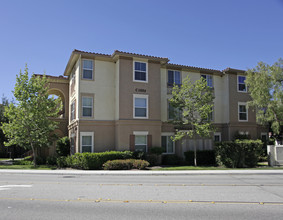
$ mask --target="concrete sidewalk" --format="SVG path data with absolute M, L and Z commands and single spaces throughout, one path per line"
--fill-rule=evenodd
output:
M 116 171 L 94 170 L 22 170 L 4 169 L 0 169 L 0 174 L 28 174 L 51 175 L 122 175 L 120 176 L 127 175 L 134 175 L 155 176 L 166 175 L 164 176 L 171 175 L 283 175 L 283 170 L 278 170 L 280 169 L 274 170 L 207 170 L 177 171 L 163 171 L 141 170 L 122 170 Z

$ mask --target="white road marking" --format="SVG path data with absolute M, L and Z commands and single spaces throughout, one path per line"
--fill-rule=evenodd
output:
M 33 186 L 31 185 L 4 185 L 0 186 L 0 191 L 3 190 L 8 190 L 12 188 L 18 188 L 16 187 L 23 188 L 29 188 Z

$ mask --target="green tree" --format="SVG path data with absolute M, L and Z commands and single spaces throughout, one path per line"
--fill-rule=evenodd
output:
M 8 99 L 3 95 L 2 98 L 2 104 L 0 104 L 0 126 L 1 126 L 2 122 L 3 123 L 7 123 L 8 121 L 8 120 L 4 115 L 4 107 L 9 105 Z M 1 128 L 1 127 L 0 128 L 0 146 L 4 146 L 4 142 L 7 140 L 4 134 L 2 129 Z
M 213 98 L 214 100 L 213 92 L 211 88 L 207 86 L 206 80 L 202 78 L 193 83 L 187 76 L 180 87 L 176 85 L 173 88 L 172 93 L 173 97 L 170 99 L 170 103 L 177 111 L 182 113 L 182 117 L 175 117 L 172 123 L 176 124 L 177 130 L 176 134 L 173 139 L 175 141 L 180 140 L 184 137 L 187 136 L 194 139 L 194 165 L 197 166 L 196 147 L 196 140 L 197 136 L 201 137 L 205 137 L 210 136 L 212 131 L 214 130 L 211 121 L 211 116 L 213 109 Z
M 51 133 L 57 127 L 57 123 L 50 118 L 57 117 L 59 112 L 62 107 L 60 100 L 53 97 L 49 97 L 48 92 L 48 83 L 46 77 L 36 77 L 34 76 L 29 79 L 28 74 L 28 69 L 26 66 L 24 73 L 20 72 L 16 79 L 16 84 L 13 93 L 16 99 L 16 103 L 5 107 L 4 115 L 8 119 L 8 123 L 3 123 L 2 128 L 8 140 L 5 144 L 7 146 L 15 145 L 15 144 L 28 149 L 32 149 L 34 157 L 34 164 L 36 167 L 36 158 L 38 154 L 38 149 L 42 147 L 48 147 L 52 139 Z
M 247 77 L 245 81 L 248 87 L 248 90 L 253 100 L 247 104 L 256 108 L 257 119 L 259 123 L 264 124 L 264 125 L 269 124 L 273 132 L 274 136 L 280 135 L 280 129 L 283 125 L 283 60 L 281 58 L 271 66 L 260 61 L 256 67 L 247 71 Z

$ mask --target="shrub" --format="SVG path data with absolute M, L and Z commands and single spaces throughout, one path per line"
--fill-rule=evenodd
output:
M 151 154 L 147 154 L 146 157 L 146 161 L 148 161 L 152 167 L 153 166 L 160 165 L 161 163 L 161 157 L 162 157 L 161 155 Z
M 34 163 L 32 161 L 28 160 L 16 160 L 12 163 L 15 165 L 31 165 Z
M 197 165 L 203 166 L 208 165 L 212 165 L 212 166 L 216 165 L 215 155 L 215 151 L 213 150 L 201 150 L 203 151 L 198 151 L 196 152 L 197 156 Z M 194 151 L 188 151 L 184 153 L 186 162 L 189 164 L 187 165 L 194 165 Z
M 181 164 L 182 160 L 181 158 L 174 154 L 167 154 L 169 155 L 164 155 L 162 158 L 162 164 L 165 165 L 177 165 Z
M 136 159 L 140 159 L 144 160 L 146 157 L 146 153 L 142 151 L 134 151 L 132 154 L 133 158 Z
M 151 165 L 150 164 L 148 161 L 142 160 L 133 160 L 133 168 L 136 169 L 142 170 Z
M 37 157 L 36 155 L 36 164 L 39 165 L 45 165 L 46 163 L 46 158 L 42 156 L 38 155 Z
M 217 143 L 215 147 L 216 161 L 218 165 L 223 165 L 227 167 L 236 168 L 250 167 L 254 167 L 256 166 L 261 154 L 262 148 L 263 143 L 259 140 L 237 140 L 233 142 L 221 142 Z
M 57 157 L 55 156 L 48 156 L 46 159 L 46 164 L 48 165 L 52 165 L 52 166 L 57 164 Z
M 56 160 L 57 166 L 60 168 L 68 167 L 67 166 L 66 158 L 68 157 L 60 156 L 62 157 L 58 157 Z
M 64 137 L 60 138 L 57 142 L 56 147 L 56 152 L 58 155 L 59 156 L 66 156 L 70 155 L 70 141 L 68 137 Z
M 132 152 L 128 151 L 106 151 L 108 152 L 94 153 L 77 153 L 71 156 L 66 158 L 66 164 L 70 167 L 78 169 L 90 170 L 97 169 L 102 169 L 102 165 L 109 160 L 124 159 L 129 159 L 133 157 L 133 156 Z
M 150 154 L 152 154 L 161 155 L 164 151 L 164 149 L 160 147 L 154 147 L 150 148 Z
M 128 159 L 126 160 L 113 160 L 107 161 L 107 162 L 103 164 L 103 169 L 106 170 L 122 170 L 137 169 L 144 169 L 149 166 L 149 163 L 147 161 L 143 160 Z

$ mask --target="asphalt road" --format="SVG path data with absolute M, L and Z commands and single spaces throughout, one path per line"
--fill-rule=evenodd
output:
M 283 219 L 283 175 L 192 175 L 156 176 L 106 175 L 52 175 L 30 174 L 18 174 L 0 173 L 0 219 L 80 219 L 84 218 L 93 219 L 266 219 Z

